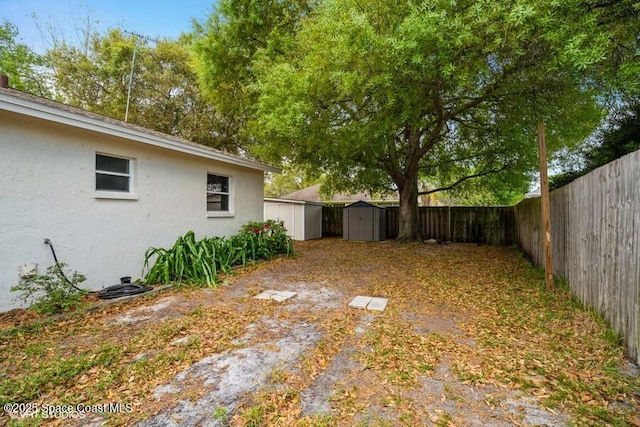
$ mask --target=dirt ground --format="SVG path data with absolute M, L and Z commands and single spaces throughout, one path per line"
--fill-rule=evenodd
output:
M 458 244 L 440 245 L 398 245 L 391 243 L 366 243 L 329 240 L 296 243 L 296 256 L 265 262 L 229 277 L 217 289 L 171 290 L 106 307 L 50 326 L 54 340 L 57 352 L 84 352 L 106 342 L 118 350 L 118 359 L 78 374 L 67 386 L 41 390 L 37 402 L 129 401 L 134 409 L 130 412 L 90 414 L 73 422 L 80 425 L 199 426 L 250 425 L 382 426 L 391 425 L 432 425 L 471 426 L 636 424 L 640 395 L 637 366 L 625 359 L 621 347 L 607 339 L 607 326 L 570 299 L 566 290 L 544 291 L 541 274 L 512 248 Z M 389 298 L 387 309 L 381 313 L 347 307 L 357 294 Z M 254 296 L 267 289 L 297 292 L 295 298 L 282 302 L 256 300 Z

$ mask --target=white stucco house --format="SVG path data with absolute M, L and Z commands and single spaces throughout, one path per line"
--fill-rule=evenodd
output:
M 235 234 L 244 223 L 263 220 L 263 183 L 265 171 L 279 172 L 269 166 L 180 139 L 0 86 L 0 244 L 0 312 L 20 306 L 10 288 L 35 266 L 41 275 L 54 263 L 50 248 L 43 240 L 50 239 L 60 261 L 88 278 L 81 286 L 95 291 L 116 284 L 122 276 L 141 277 L 145 251 L 150 247 L 170 247 L 180 235 L 192 229 L 198 237 Z

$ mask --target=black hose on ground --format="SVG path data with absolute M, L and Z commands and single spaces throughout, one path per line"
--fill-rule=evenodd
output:
M 129 276 L 120 278 L 121 282 L 120 284 L 107 287 L 98 292 L 98 296 L 103 299 L 111 299 L 134 295 L 143 293 L 151 290 L 152 288 L 143 285 L 135 284 L 130 283 L 131 278 Z
M 143 293 L 153 289 L 146 286 L 130 283 L 131 277 L 127 276 L 121 278 L 121 284 L 110 286 L 99 291 L 91 291 L 79 288 L 68 279 L 64 273 L 59 262 L 52 243 L 49 238 L 45 238 L 44 243 L 50 247 L 55 263 L 56 267 L 65 281 L 72 287 L 78 291 L 92 293 L 98 293 L 98 296 L 103 299 L 113 299 Z

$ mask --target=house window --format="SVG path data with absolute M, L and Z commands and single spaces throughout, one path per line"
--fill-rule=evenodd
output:
M 129 193 L 131 190 L 131 159 L 120 158 L 101 154 L 96 154 L 96 191 L 103 191 L 122 192 Z
M 229 177 L 212 174 L 207 174 L 207 212 L 229 212 L 229 205 L 230 187 L 229 183 L 230 179 Z

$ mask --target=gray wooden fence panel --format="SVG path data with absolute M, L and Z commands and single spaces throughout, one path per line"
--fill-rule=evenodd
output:
M 323 223 L 322 228 L 322 233 L 324 237 L 343 237 L 343 206 L 330 206 L 324 205 L 322 208 L 322 219 Z
M 424 238 L 465 243 L 483 243 L 499 245 L 509 245 L 515 243 L 515 216 L 513 207 L 419 207 L 419 220 Z M 342 217 L 342 206 L 338 205 L 323 206 L 323 236 L 330 237 L 343 236 Z M 385 207 L 386 221 L 386 238 L 393 239 L 397 237 L 399 226 L 399 208 L 395 206 Z
M 386 208 L 386 239 L 394 239 L 398 236 L 399 230 L 399 209 L 395 208 Z
M 598 311 L 621 337 L 629 354 L 640 364 L 640 151 L 636 151 L 606 165 L 551 193 L 551 222 L 552 226 L 554 274 L 567 280 L 574 294 L 586 305 Z M 515 212 L 518 244 L 538 266 L 543 263 L 540 224 L 540 199 L 527 199 L 515 206 Z
M 447 207 L 426 207 L 424 208 L 420 208 L 420 217 L 421 229 L 424 237 L 428 239 L 438 239 L 444 241 L 451 240 L 449 221 L 450 215 L 450 209 Z

